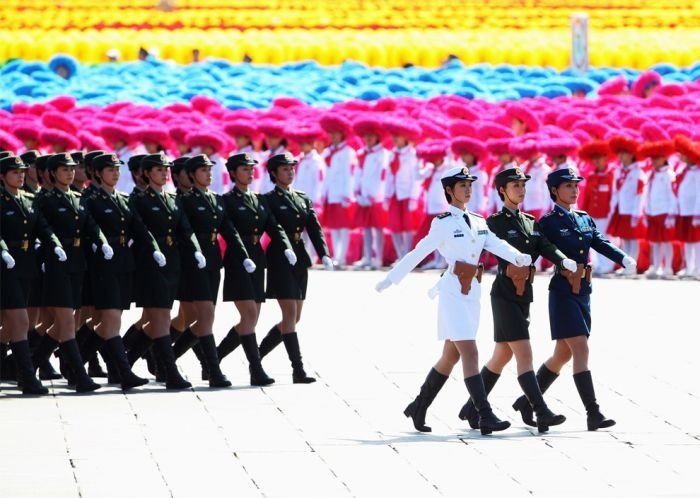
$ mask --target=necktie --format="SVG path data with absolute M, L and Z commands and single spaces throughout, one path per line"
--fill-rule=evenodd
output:
M 464 214 L 463 217 L 469 227 L 471 228 L 471 224 L 469 218 L 467 214 Z

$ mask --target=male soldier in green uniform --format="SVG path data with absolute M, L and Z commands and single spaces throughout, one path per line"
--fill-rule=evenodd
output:
M 491 298 L 494 327 L 495 348 L 491 358 L 481 370 L 487 394 L 491 391 L 505 366 L 514 355 L 516 359 L 519 384 L 537 413 L 538 431 L 545 432 L 550 426 L 562 424 L 566 417 L 551 412 L 544 401 L 533 369 L 532 352 L 529 337 L 529 307 L 533 299 L 532 282 L 535 266 L 519 268 L 498 257 L 498 272 L 491 290 Z M 541 232 L 535 217 L 518 209 L 518 205 L 523 201 L 529 176 L 524 174 L 520 167 L 503 170 L 495 176 L 495 187 L 504 204 L 503 209 L 487 218 L 488 227 L 492 232 L 518 250 L 531 256 L 533 262 L 541 255 L 563 269 L 576 267 L 575 261 L 566 258 Z M 471 427 L 478 428 L 478 416 L 470 400 L 464 405 L 458 417 L 469 421 Z

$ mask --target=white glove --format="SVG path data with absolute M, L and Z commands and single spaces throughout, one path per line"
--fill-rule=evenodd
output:
M 41 246 L 41 242 L 37 240 L 34 245 L 35 252 L 36 251 L 38 251 Z
M 673 228 L 673 227 L 675 223 L 675 217 L 673 216 L 667 216 L 665 220 L 665 228 L 668 229 Z
M 521 254 L 515 257 L 515 265 L 519 267 L 521 267 L 528 266 L 532 264 L 532 257 L 528 254 Z
M 575 272 L 577 269 L 577 263 L 573 260 L 568 258 L 563 260 L 561 264 L 563 268 L 571 272 Z
M 256 270 L 256 266 L 253 260 L 249 258 L 245 258 L 243 261 L 243 266 L 247 273 L 252 273 Z
M 64 262 L 67 260 L 67 256 L 63 248 L 59 247 L 54 247 L 54 252 L 60 262 Z
M 162 252 L 158 251 L 154 251 L 152 255 L 153 258 L 160 268 L 166 266 L 166 258 L 164 254 Z
M 197 263 L 197 268 L 201 269 L 205 268 L 206 264 L 206 259 L 203 254 L 199 251 L 195 251 L 194 253 L 194 257 Z
M 626 269 L 632 268 L 637 266 L 637 263 L 635 259 L 630 256 L 627 255 L 623 257 L 622 264 Z
M 297 261 L 297 257 L 293 250 L 289 249 L 285 249 L 284 251 L 284 255 L 288 261 L 290 265 L 294 266 L 295 265 Z
M 107 244 L 103 244 L 101 247 L 101 250 L 103 254 L 105 260 L 111 260 L 114 254 L 114 252 L 111 246 Z
M 15 265 L 15 260 L 7 250 L 2 250 L 1 255 L 2 260 L 4 261 L 8 269 L 12 269 Z
M 389 278 L 385 278 L 385 279 L 376 284 L 375 289 L 376 291 L 381 293 L 383 291 L 390 287 L 393 283 Z
M 334 269 L 334 265 L 332 259 L 328 256 L 323 256 L 322 259 L 322 263 L 325 269 L 329 271 L 333 271 Z

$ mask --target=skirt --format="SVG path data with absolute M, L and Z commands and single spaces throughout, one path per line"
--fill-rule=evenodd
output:
M 92 291 L 93 302 L 96 309 L 112 309 L 129 310 L 132 299 L 133 280 L 131 272 L 92 272 L 90 280 Z
M 480 318 L 480 305 L 481 285 L 474 279 L 469 294 L 465 295 L 461 294 L 461 289 L 458 279 L 454 274 L 446 272 L 437 285 L 439 294 L 438 311 L 438 339 L 456 341 L 476 339 Z
M 7 270 L 3 268 L 0 272 L 0 310 L 24 309 L 28 307 L 32 283 L 36 280 L 32 277 L 18 276 L 12 275 L 12 270 Z
M 549 304 L 550 328 L 552 340 L 557 340 L 580 336 L 589 336 L 591 329 L 591 318 L 590 295 L 573 295 L 575 294 L 556 291 L 549 291 Z
M 323 213 L 323 226 L 327 229 L 346 229 L 353 228 L 353 204 L 346 208 L 340 203 L 328 203 L 324 206 Z
M 530 316 L 529 303 L 525 303 L 507 300 L 496 296 L 491 296 L 492 311 L 494 326 L 494 342 L 510 342 L 530 339 L 529 332 Z
M 387 214 L 383 207 L 382 203 L 374 203 L 369 206 L 356 206 L 355 211 L 355 221 L 354 226 L 360 228 L 375 228 L 379 229 L 385 227 L 387 222 Z
M 44 275 L 43 288 L 42 305 L 48 307 L 71 308 L 75 310 L 79 309 L 82 305 L 82 289 L 84 281 L 84 272 L 67 273 L 59 271 L 47 271 Z
M 648 222 L 647 239 L 651 242 L 670 242 L 674 240 L 676 230 L 674 227 L 668 228 L 664 225 L 668 215 L 664 215 L 648 216 Z
M 306 296 L 308 280 L 308 269 L 299 262 L 293 266 L 288 264 L 285 258 L 283 264 L 273 264 L 273 258 L 272 258 L 268 258 L 266 298 L 273 299 L 283 299 L 304 300 Z M 276 262 L 280 258 L 274 258 Z
M 211 270 L 207 269 L 189 268 L 183 268 L 180 278 L 177 298 L 181 301 L 187 302 L 198 301 L 210 301 L 216 304 L 221 278 L 221 273 L 220 269 Z
M 180 272 L 171 270 L 167 272 L 155 270 L 150 270 L 141 273 L 139 290 L 136 299 L 136 306 L 143 308 L 164 308 L 171 309 L 176 298 L 178 289 Z
M 265 255 L 259 243 L 254 246 L 245 243 L 246 249 L 250 257 L 256 265 L 256 270 L 252 273 L 247 273 L 242 263 L 242 257 L 226 255 L 224 265 L 225 273 L 223 287 L 223 300 L 227 302 L 231 301 L 248 300 L 253 300 L 257 303 L 263 303 L 265 300 L 265 288 L 264 290 L 266 260 Z
M 693 227 L 693 220 L 694 216 L 680 216 L 677 218 L 676 229 L 676 239 L 682 242 L 691 243 L 695 243 L 700 242 L 700 225 Z
M 413 231 L 417 228 L 415 212 L 413 212 L 409 209 L 410 199 L 406 199 L 402 200 L 392 199 L 389 206 L 387 226 L 390 231 L 395 232 L 404 232 Z
M 621 215 L 616 209 L 610 220 L 608 228 L 608 234 L 628 240 L 642 239 L 646 237 L 646 226 L 643 216 L 635 228 L 631 226 L 632 215 Z

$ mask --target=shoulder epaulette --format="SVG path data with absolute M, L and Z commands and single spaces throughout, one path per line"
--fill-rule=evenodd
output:
M 23 196 L 33 200 L 36 197 L 34 193 L 26 191 L 23 191 Z
M 536 220 L 536 217 L 533 215 L 529 213 L 523 212 L 521 210 L 521 214 L 525 217 L 534 220 Z
M 446 212 L 437 216 L 438 219 L 443 219 L 448 217 L 452 214 L 450 212 Z
M 541 219 L 546 218 L 553 215 L 554 211 L 549 211 L 551 212 L 548 212 L 543 215 L 542 215 Z
M 487 219 L 494 219 L 501 216 L 503 213 L 501 210 L 490 215 Z
M 586 211 L 580 210 L 574 210 L 574 212 L 581 215 L 585 215 L 588 216 L 588 213 Z
M 470 215 L 471 215 L 481 218 L 485 218 L 482 215 L 471 211 L 468 211 Z

